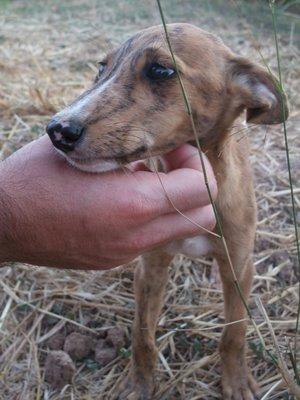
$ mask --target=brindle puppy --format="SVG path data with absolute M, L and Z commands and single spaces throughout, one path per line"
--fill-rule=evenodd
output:
M 101 62 L 99 73 L 93 86 L 70 105 L 54 116 L 46 129 L 54 145 L 71 164 L 85 171 L 99 172 L 113 169 L 134 160 L 144 159 L 151 155 L 158 156 L 185 142 L 193 140 L 193 134 L 178 81 L 161 26 L 156 26 L 139 32 Z M 282 122 L 282 110 L 281 99 L 276 83 L 266 70 L 246 59 L 236 56 L 215 36 L 189 24 L 170 24 L 168 28 L 179 68 L 191 105 L 201 143 L 213 167 L 218 185 L 218 198 L 216 202 L 236 275 L 245 296 L 249 296 L 253 274 L 252 254 L 254 243 L 256 220 L 256 205 L 248 156 L 249 145 L 247 139 L 238 142 L 231 132 L 233 124 L 245 109 L 247 121 L 257 124 L 274 124 Z M 165 288 L 168 278 L 168 266 L 174 253 L 179 252 L 194 256 L 209 254 L 217 260 L 223 284 L 226 322 L 241 320 L 246 316 L 243 304 L 236 290 L 226 255 L 220 241 L 211 235 L 179 242 L 143 256 L 135 274 L 136 313 L 133 330 L 133 353 L 131 374 L 121 398 L 136 399 L 151 399 L 154 389 L 154 374 L 157 356 L 155 344 L 155 328 L 162 307 Z M 228 325 L 224 330 L 220 345 L 223 372 L 222 377 L 223 399 L 248 400 L 255 398 L 256 385 L 248 370 L 245 355 L 245 340 L 246 322 Z M 286 117 L 288 112 L 284 103 Z

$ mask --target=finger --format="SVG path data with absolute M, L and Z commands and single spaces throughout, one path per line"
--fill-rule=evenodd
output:
M 174 170 L 166 174 L 162 173 L 136 172 L 140 178 L 139 181 L 139 188 L 144 192 L 145 202 L 147 201 L 152 207 L 152 218 L 156 218 L 156 217 L 174 212 L 176 209 L 182 211 L 199 208 L 210 204 L 210 200 L 206 185 L 205 185 L 203 173 L 198 170 L 186 168 L 183 168 Z M 213 197 L 215 199 L 217 192 L 216 184 L 214 180 L 214 184 L 210 186 Z
M 188 211 L 184 214 L 187 218 L 177 213 L 166 215 L 156 219 L 156 220 L 150 222 L 141 229 L 137 231 L 132 239 L 133 242 L 142 245 L 140 251 L 147 251 L 170 242 L 174 240 L 206 234 L 208 234 L 206 230 L 211 231 L 215 228 L 215 220 L 213 211 L 211 206 L 208 206 Z M 145 241 L 142 240 L 146 237 Z M 205 230 L 201 228 L 202 226 Z
M 155 221 L 153 221 L 153 228 L 159 230 L 159 225 L 162 237 L 163 239 L 164 235 L 166 241 L 177 239 L 194 236 L 196 235 L 207 234 L 207 231 L 213 231 L 216 223 L 212 206 L 208 205 L 197 209 L 190 210 L 182 214 L 175 213 L 163 216 Z
M 132 162 L 126 166 L 131 172 L 142 171 L 150 171 L 149 167 L 142 161 L 134 161 L 136 162 Z
M 203 170 L 200 158 L 199 151 L 197 148 L 189 144 L 184 144 L 178 148 L 168 153 L 164 156 L 164 160 L 165 160 L 168 166 L 169 170 L 172 170 L 180 168 L 189 168 L 201 171 L 203 172 Z M 207 174 L 208 180 L 214 180 L 213 170 L 207 157 L 202 153 L 204 164 L 205 169 Z

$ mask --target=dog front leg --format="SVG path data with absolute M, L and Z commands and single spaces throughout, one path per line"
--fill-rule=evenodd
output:
M 154 389 L 154 377 L 157 358 L 157 351 L 155 343 L 155 334 L 157 322 L 162 308 L 166 285 L 168 278 L 168 266 L 173 257 L 160 251 L 156 251 L 144 255 L 136 268 L 134 285 L 136 304 L 135 318 L 133 328 L 132 357 L 132 364 L 131 373 L 121 399 L 140 400 L 146 400 L 151 399 Z
M 240 321 L 247 317 L 247 313 L 241 297 L 237 290 L 229 263 L 222 257 L 218 262 L 222 281 L 225 306 L 225 322 L 232 323 L 224 328 L 219 348 L 222 362 L 222 378 L 223 400 L 253 400 L 257 391 L 257 385 L 248 369 L 246 361 L 246 347 L 245 338 L 247 325 L 247 321 Z M 242 267 L 237 260 L 233 260 L 239 285 L 246 301 L 247 301 L 251 290 L 254 268 L 252 260 L 249 257 Z

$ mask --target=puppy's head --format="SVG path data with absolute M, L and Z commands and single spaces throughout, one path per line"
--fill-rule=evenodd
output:
M 112 169 L 132 161 L 162 154 L 194 138 L 175 68 L 165 38 L 162 26 L 155 26 L 138 33 L 128 40 L 119 48 L 106 56 L 99 65 L 99 73 L 92 87 L 81 95 L 71 104 L 53 117 L 47 127 L 47 131 L 55 147 L 74 165 L 83 170 L 90 171 L 102 171 Z M 191 106 L 199 137 L 204 141 L 217 140 L 222 133 L 227 130 L 244 109 L 247 109 L 247 118 L 249 122 L 261 124 L 280 123 L 288 114 L 284 96 L 280 92 L 277 82 L 265 69 L 245 59 L 236 56 L 216 37 L 194 26 L 187 24 L 170 24 L 168 29 L 178 68 Z

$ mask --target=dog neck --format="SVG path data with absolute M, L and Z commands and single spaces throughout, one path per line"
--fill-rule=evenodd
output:
M 245 164 L 245 168 L 249 169 L 249 146 L 247 134 L 247 125 L 243 116 L 239 117 L 231 127 L 222 131 L 213 138 L 213 140 L 201 140 L 201 149 L 208 158 L 211 164 L 215 174 L 219 188 L 227 184 L 231 176 L 235 176 L 237 179 L 241 172 L 236 169 L 239 163 Z

